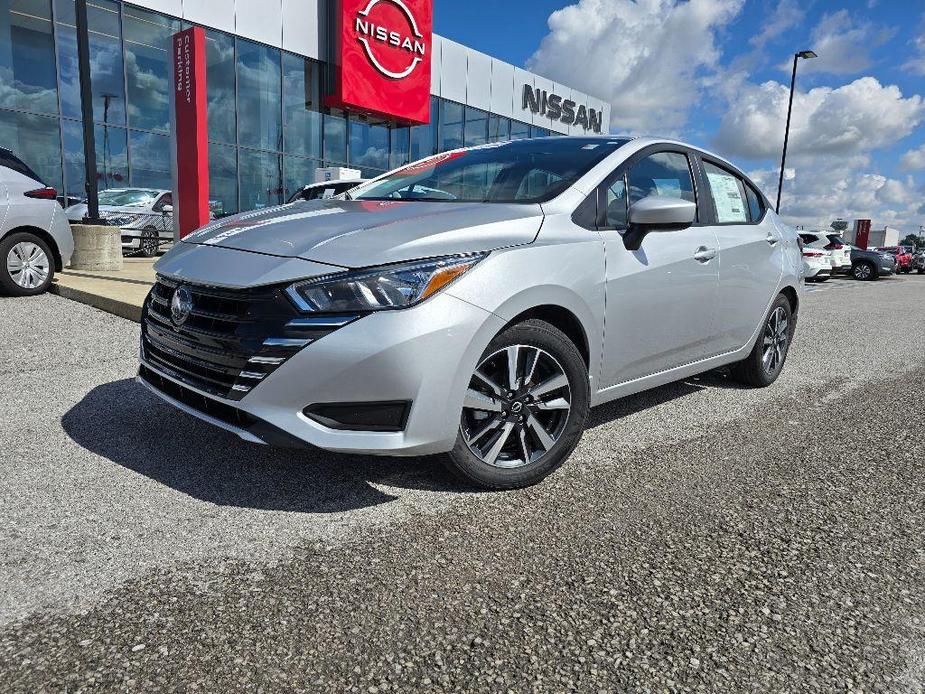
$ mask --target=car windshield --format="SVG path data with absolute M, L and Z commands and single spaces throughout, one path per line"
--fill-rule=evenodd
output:
M 142 189 L 120 189 L 118 190 L 104 190 L 99 193 L 99 205 L 142 207 L 152 204 L 161 191 Z
M 629 140 L 618 138 L 594 138 L 564 137 L 514 141 L 443 153 L 392 172 L 347 194 L 351 199 L 372 200 L 403 200 L 498 203 L 536 203 L 548 201 L 565 190 L 584 174 Z

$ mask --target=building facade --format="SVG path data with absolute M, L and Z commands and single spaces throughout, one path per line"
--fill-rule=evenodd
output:
M 210 198 L 219 201 L 224 214 L 277 204 L 310 180 L 317 166 L 351 166 L 369 177 L 415 159 L 461 146 L 554 134 L 583 134 L 608 131 L 610 110 L 606 103 L 434 34 L 431 58 L 430 124 L 411 126 L 324 106 L 331 29 L 327 25 L 325 0 L 139 0 L 133 4 L 109 0 L 88 0 L 94 124 L 100 189 L 129 186 L 170 188 L 170 37 L 189 26 L 202 26 L 206 32 Z M 0 144 L 13 150 L 69 200 L 84 196 L 84 172 L 74 5 L 73 0 L 0 0 Z M 585 112 L 585 119 L 564 118 L 561 104 L 568 101 Z

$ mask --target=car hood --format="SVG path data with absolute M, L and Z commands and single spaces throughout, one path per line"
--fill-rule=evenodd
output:
M 211 223 L 183 239 L 186 243 L 301 259 L 345 267 L 360 267 L 442 255 L 483 251 L 530 243 L 535 240 L 543 219 L 542 207 L 535 204 L 498 204 L 446 202 L 315 200 L 241 214 Z
M 101 216 L 116 214 L 151 214 L 150 209 L 144 207 L 130 206 L 99 205 L 99 209 Z M 87 203 L 79 203 L 65 208 L 65 213 L 69 221 L 81 221 L 87 214 Z

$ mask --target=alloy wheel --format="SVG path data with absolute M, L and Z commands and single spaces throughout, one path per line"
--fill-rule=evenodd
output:
M 862 263 L 855 266 L 854 271 L 854 275 L 856 279 L 863 280 L 869 279 L 871 275 L 872 271 L 869 265 L 865 263 Z
M 142 255 L 146 257 L 153 257 L 157 253 L 159 242 L 157 231 L 153 229 L 146 228 L 142 230 L 139 242 L 139 248 Z
M 571 407 L 571 394 L 567 375 L 558 360 L 546 351 L 535 346 L 519 344 L 503 348 L 483 359 L 474 372 L 467 391 L 461 419 L 462 435 L 470 451 L 484 463 L 499 468 L 518 468 L 536 462 L 548 454 L 564 432 Z
M 7 271 L 14 282 L 23 289 L 35 289 L 45 283 L 50 273 L 50 263 L 44 250 L 38 245 L 29 241 L 22 241 L 11 248 L 7 257 Z
M 778 306 L 772 313 L 768 320 L 764 333 L 763 342 L 762 364 L 768 374 L 774 374 L 780 367 L 784 359 L 789 338 L 789 320 L 784 307 Z

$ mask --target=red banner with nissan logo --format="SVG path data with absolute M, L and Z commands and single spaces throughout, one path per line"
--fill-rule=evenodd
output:
M 433 8 L 431 0 L 340 0 L 336 92 L 329 101 L 330 105 L 395 119 L 411 124 L 427 124 L 430 120 L 430 94 Z

